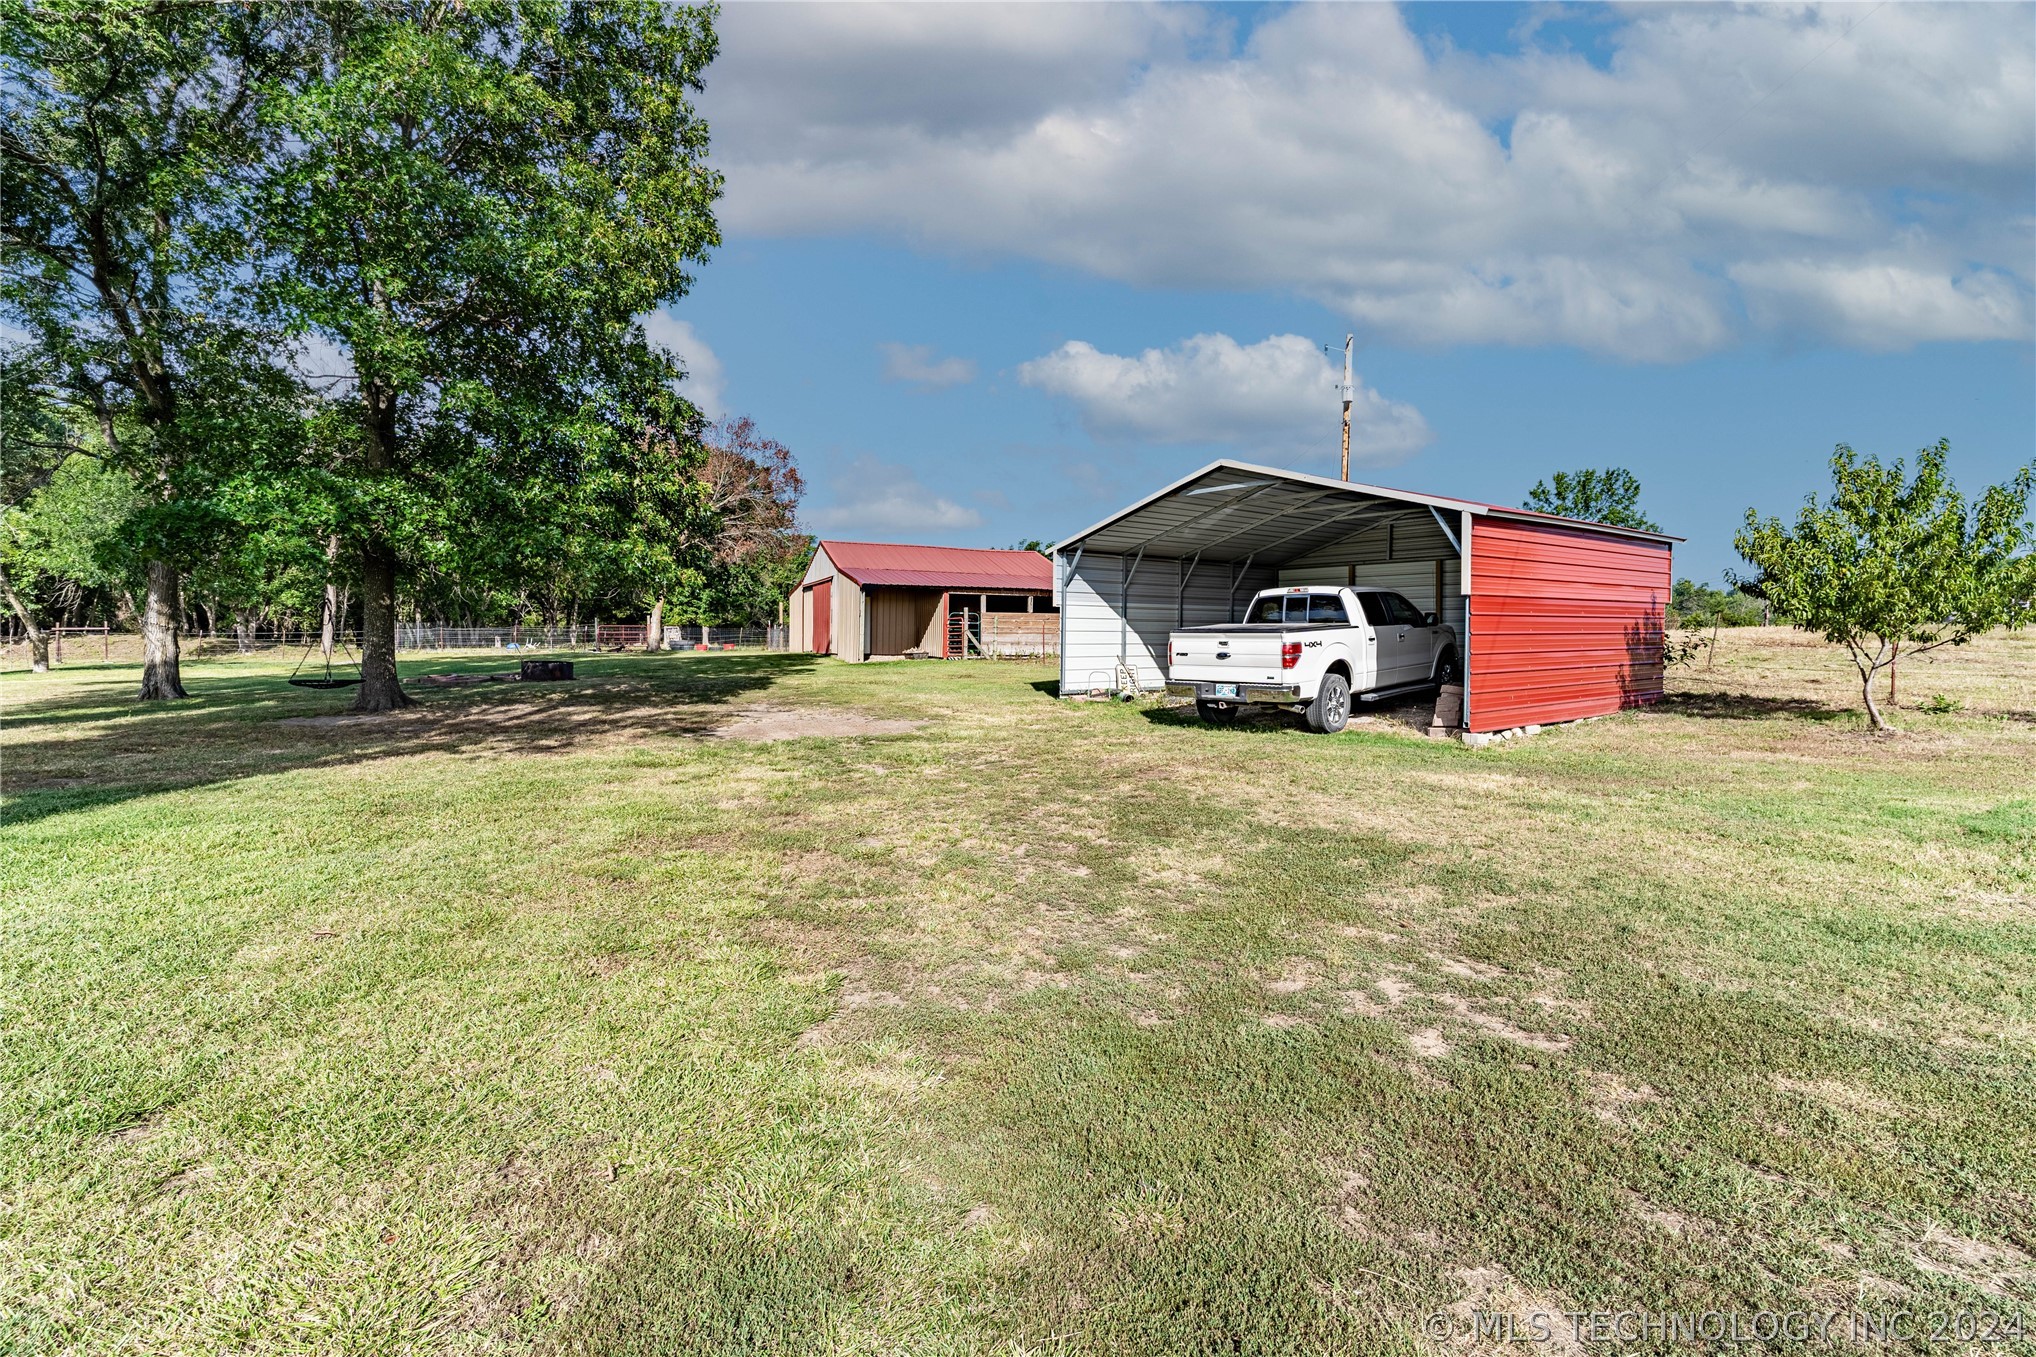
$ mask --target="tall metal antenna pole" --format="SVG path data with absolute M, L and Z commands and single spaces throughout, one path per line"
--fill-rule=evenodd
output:
M 1351 415 L 1354 392 L 1352 370 L 1352 347 L 1354 336 L 1347 333 L 1344 348 L 1344 367 L 1342 389 L 1342 436 L 1341 479 L 1347 482 L 1349 478 Z

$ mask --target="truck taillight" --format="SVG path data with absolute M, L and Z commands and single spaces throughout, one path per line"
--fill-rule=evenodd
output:
M 1298 642 L 1284 642 L 1281 648 L 1281 669 L 1291 669 L 1297 666 L 1301 656 L 1302 644 Z

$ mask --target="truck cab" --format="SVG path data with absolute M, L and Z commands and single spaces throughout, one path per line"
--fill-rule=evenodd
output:
M 1455 632 L 1393 591 L 1369 587 L 1300 586 L 1262 591 L 1251 600 L 1241 621 L 1182 629 L 1169 635 L 1167 693 L 1193 699 L 1205 721 L 1230 722 L 1246 706 L 1277 706 L 1303 715 L 1311 729 L 1334 733 L 1347 723 L 1353 701 L 1372 701 L 1456 680 L 1461 669 Z

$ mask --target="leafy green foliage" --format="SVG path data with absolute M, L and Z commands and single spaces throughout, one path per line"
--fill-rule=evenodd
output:
M 1667 667 L 1676 668 L 1690 665 L 1712 647 L 1712 639 L 1699 624 L 1686 623 L 1675 635 L 1663 639 L 1663 662 Z
M 795 529 L 795 509 L 804 486 L 789 448 L 762 435 L 748 417 L 729 417 L 706 431 L 707 456 L 698 477 L 714 522 L 709 561 L 685 583 L 679 618 L 704 624 L 773 621 L 782 602 L 794 587 L 812 557 L 813 540 Z
M 0 452 L 0 506 L 13 506 L 37 491 L 80 446 L 76 429 L 66 420 L 64 407 L 48 398 L 50 361 L 48 355 L 28 345 L 0 344 Z
M 2027 464 L 2006 484 L 1990 487 L 1970 509 L 1947 473 L 1948 441 L 1919 451 L 1913 481 L 1899 459 L 1886 466 L 1839 444 L 1830 463 L 1836 490 L 1826 502 L 1808 498 L 1793 527 L 1749 509 L 1734 546 L 1757 570 L 1757 587 L 1793 625 L 1847 647 L 1860 674 L 1866 710 L 1875 729 L 1888 729 L 1874 696 L 1874 677 L 1903 653 L 1916 654 L 1944 645 L 1959 645 L 1994 627 L 2020 627 L 2036 616 L 2036 565 L 2027 513 L 2036 475 Z
M 1522 507 L 1558 516 L 1647 531 L 1659 531 L 1658 525 L 1641 513 L 1637 503 L 1642 489 L 1636 476 L 1624 468 L 1613 467 L 1602 470 L 1592 469 L 1554 473 L 1551 482 L 1537 481 Z
M 706 512 L 689 469 L 699 464 L 698 415 L 671 388 L 682 374 L 671 356 L 650 346 L 633 318 L 686 291 L 685 266 L 719 242 L 711 211 L 721 180 L 704 163 L 707 133 L 689 101 L 716 46 L 708 11 L 640 1 L 541 0 L 444 6 L 374 0 L 314 7 L 311 46 L 320 70 L 277 108 L 295 151 L 264 192 L 264 245 L 273 259 L 264 292 L 272 315 L 337 347 L 349 369 L 330 391 L 334 413 L 308 470 L 332 492 L 341 535 L 357 548 L 364 596 L 364 709 L 403 703 L 393 664 L 394 590 L 399 568 L 503 580 L 537 560 L 575 559 L 580 575 L 666 568 Z
M 1674 581 L 1669 606 L 1671 620 L 1707 626 L 1716 625 L 1728 627 L 1762 625 L 1765 619 L 1762 601 L 1738 590 L 1722 590 L 1687 579 Z
M 17 588 L 31 587 L 38 596 L 56 594 L 74 598 L 85 590 L 117 588 L 132 577 L 120 568 L 118 537 L 138 498 L 131 481 L 95 456 L 79 454 L 67 458 L 46 483 L 19 504 L 0 509 L 0 553 Z
M 252 321 L 243 295 L 253 264 L 246 210 L 250 189 L 282 138 L 263 114 L 276 77 L 288 63 L 298 11 L 288 6 L 168 4 L 139 0 L 48 0 L 0 8 L 0 193 L 11 260 L 0 286 L 0 314 L 29 335 L 34 360 L 21 369 L 46 407 L 70 407 L 72 423 L 97 429 L 108 464 L 123 469 L 143 492 L 120 530 L 131 554 L 148 562 L 151 661 L 141 684 L 143 697 L 181 697 L 176 648 L 177 570 L 213 550 L 232 528 L 212 498 L 219 479 L 295 428 L 290 378 L 269 361 L 274 337 Z

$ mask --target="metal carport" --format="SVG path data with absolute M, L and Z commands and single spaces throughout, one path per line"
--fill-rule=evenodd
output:
M 1354 584 L 1393 588 L 1456 629 L 1466 666 L 1466 727 L 1476 731 L 1598 714 L 1659 696 L 1661 625 L 1668 595 L 1671 537 L 1561 519 L 1471 500 L 1410 492 L 1227 460 L 1210 464 L 1058 544 L 1054 558 L 1054 590 L 1061 609 L 1061 694 L 1162 688 L 1167 634 L 1178 627 L 1230 620 L 1257 589 L 1305 584 Z M 1492 559 L 1480 570 L 1480 543 L 1489 543 Z

